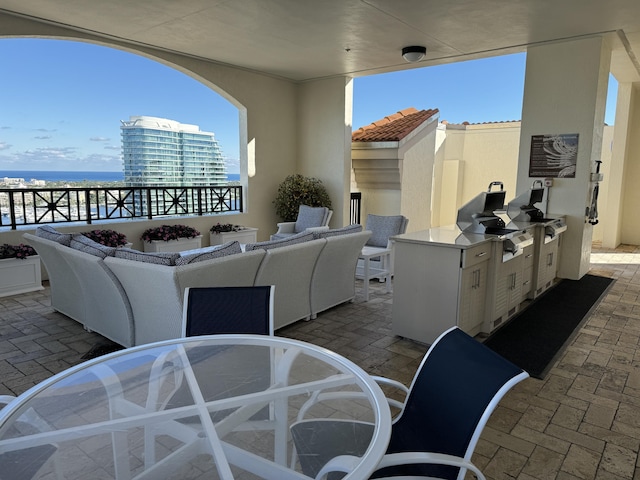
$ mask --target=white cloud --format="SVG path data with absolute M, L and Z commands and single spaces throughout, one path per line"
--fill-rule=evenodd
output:
M 106 142 L 110 141 L 110 139 L 105 137 L 92 137 L 88 140 L 96 142 Z
M 45 140 L 50 139 L 53 137 L 49 135 L 45 136 L 37 136 L 33 138 L 39 140 Z
M 5 150 L 11 149 L 12 145 L 5 142 L 0 142 L 0 151 Z
M 0 169 L 17 170 L 45 170 L 72 171 L 76 170 L 97 171 L 122 171 L 122 161 L 119 155 L 91 154 L 82 156 L 77 154 L 77 149 L 73 147 L 64 147 L 62 148 L 40 148 L 9 154 L 0 154 Z M 3 150 L 2 145 L 0 143 L 0 150 Z
M 232 158 L 226 158 L 224 159 L 226 167 L 228 173 L 239 173 L 240 171 L 240 163 L 238 159 Z
M 109 150 L 120 151 L 121 149 L 122 148 L 118 145 L 108 145 L 104 147 L 105 150 Z

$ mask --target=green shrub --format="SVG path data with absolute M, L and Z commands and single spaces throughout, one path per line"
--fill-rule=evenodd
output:
M 299 206 L 303 204 L 313 207 L 326 207 L 331 208 L 331 200 L 325 187 L 319 179 L 307 177 L 299 174 L 288 175 L 283 182 L 279 185 L 276 197 L 274 201 L 277 215 L 285 222 L 295 221 L 297 217 Z

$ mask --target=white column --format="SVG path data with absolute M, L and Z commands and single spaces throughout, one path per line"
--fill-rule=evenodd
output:
M 529 176 L 529 162 L 532 136 L 546 134 L 579 134 L 579 143 L 575 178 L 556 178 L 550 191 L 547 214 L 566 214 L 568 229 L 563 235 L 558 275 L 563 278 L 579 279 L 589 270 L 592 235 L 592 226 L 586 222 L 585 210 L 590 201 L 592 185 L 590 181 L 591 174 L 594 170 L 594 160 L 600 159 L 611 51 L 603 37 L 593 37 L 580 40 L 536 46 L 528 49 L 527 56 L 518 170 L 517 194 L 530 188 L 535 179 Z
M 623 202 L 620 220 L 620 243 L 635 245 L 640 245 L 640 224 L 638 212 L 640 201 L 640 137 L 638 133 L 640 129 L 640 95 L 637 84 L 631 90 L 629 104 L 629 116 L 626 125 L 626 139 L 624 157 L 623 183 L 624 187 L 622 191 Z M 614 143 L 618 139 L 618 124 L 616 123 L 614 137 Z M 617 142 L 615 143 L 613 152 L 616 157 L 619 155 Z M 616 122 L 618 121 L 618 116 L 616 111 Z
M 351 156 L 352 102 L 353 80 L 344 76 L 301 84 L 298 111 L 298 158 L 297 173 L 321 179 L 331 197 L 333 213 L 330 223 L 332 227 L 340 227 L 349 224 L 350 212 Z
M 633 90 L 632 83 L 618 83 L 618 89 L 612 147 L 610 165 L 605 170 L 608 176 L 605 180 L 606 190 L 601 192 L 604 196 L 600 211 L 600 223 L 602 227 L 602 247 L 615 248 L 621 243 L 622 225 L 622 217 L 624 193 L 625 164 L 627 156 L 627 141 L 632 118 L 631 102 Z M 603 149 L 611 147 L 608 145 L 603 145 Z

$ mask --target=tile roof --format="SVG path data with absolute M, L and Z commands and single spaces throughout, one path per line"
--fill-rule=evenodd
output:
M 438 113 L 439 109 L 419 110 L 411 107 L 360 128 L 352 133 L 352 141 L 357 142 L 374 142 L 397 141 L 401 140 L 427 120 Z

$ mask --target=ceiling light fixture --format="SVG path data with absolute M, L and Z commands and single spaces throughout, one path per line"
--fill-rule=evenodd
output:
M 402 56 L 406 61 L 411 63 L 418 62 L 423 59 L 426 54 L 426 47 L 422 46 L 409 46 L 402 49 Z

